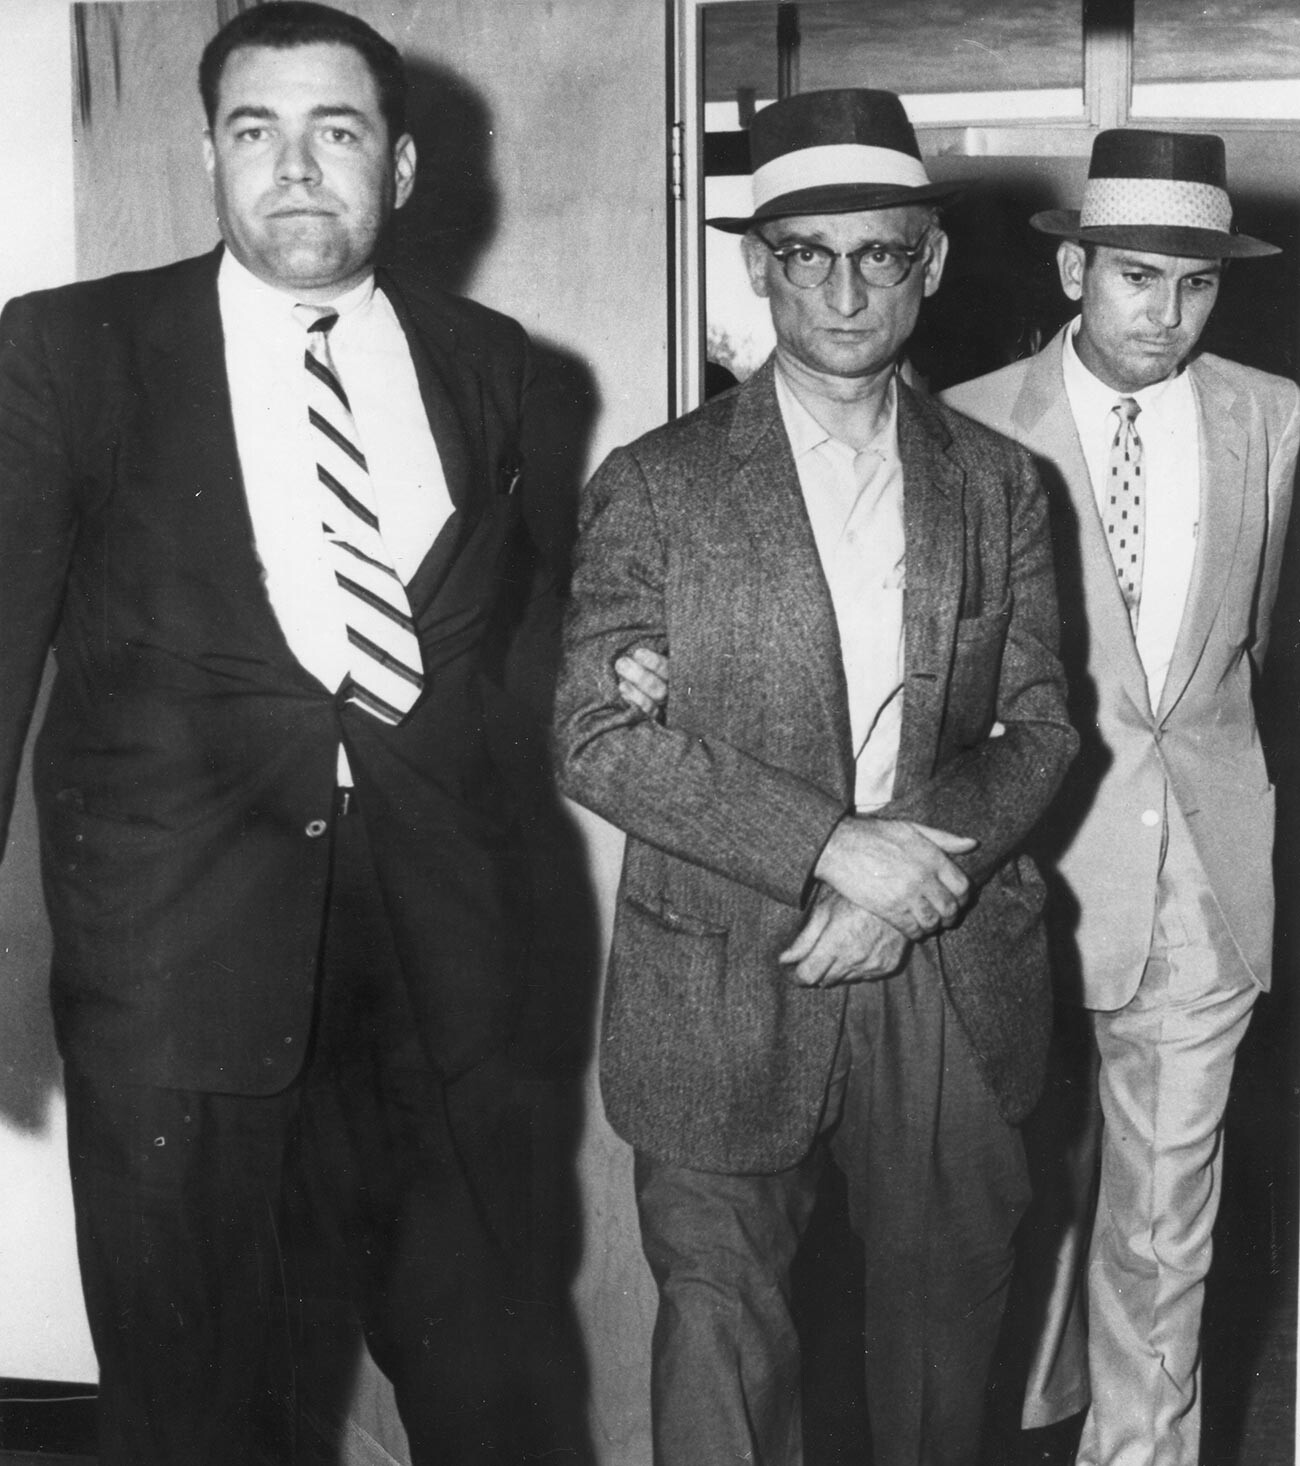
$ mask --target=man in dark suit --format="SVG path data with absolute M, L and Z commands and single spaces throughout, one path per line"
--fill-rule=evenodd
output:
M 745 385 L 611 456 L 587 489 L 557 710 L 558 757 L 566 791 L 628 831 L 603 1023 L 602 1088 L 611 1123 L 632 1145 L 643 1246 L 660 1291 L 651 1376 L 656 1459 L 663 1466 L 735 1460 L 800 1461 L 799 1353 L 789 1310 L 789 1270 L 828 1145 L 847 1172 L 852 1223 L 865 1248 L 868 1399 L 876 1464 L 974 1461 L 985 1377 L 1011 1270 L 1011 1236 L 1027 1195 L 1018 1123 L 1037 1097 L 1050 1016 L 1038 873 L 1020 851 L 1075 747 L 1065 713 L 1045 504 L 1029 456 L 1009 442 L 910 392 L 895 370 L 924 296 L 938 288 L 947 247 L 912 128 L 893 93 L 854 90 L 804 93 L 760 111 L 752 127 L 755 213 L 715 224 L 741 234 L 752 285 L 772 306 L 776 355 Z M 624 703 L 618 679 L 638 647 L 672 657 L 672 685 L 661 722 Z
M 400 56 L 361 21 L 322 6 L 288 2 L 249 9 L 210 42 L 199 75 L 209 122 L 205 150 L 225 249 L 160 268 L 14 299 L 0 323 L 0 801 L 4 826 L 48 649 L 58 669 L 34 758 L 46 896 L 54 935 L 53 1004 L 66 1071 L 71 1165 L 85 1296 L 101 1370 L 102 1462 L 110 1466 L 246 1465 L 258 1366 L 282 1309 L 279 1201 L 290 1176 L 346 1243 L 368 1346 L 392 1380 L 416 1462 L 501 1460 L 518 1403 L 498 1244 L 506 1179 L 487 1165 L 496 1060 L 509 1039 L 519 962 L 510 812 L 485 745 L 481 651 L 503 549 L 518 520 L 519 441 L 530 388 L 529 344 L 517 324 L 463 299 L 410 291 L 371 264 L 383 225 L 412 189 L 416 154 L 404 127 Z

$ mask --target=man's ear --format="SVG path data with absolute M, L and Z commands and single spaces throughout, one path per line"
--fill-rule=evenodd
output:
M 924 281 L 924 295 L 928 297 L 933 295 L 939 288 L 948 251 L 949 243 L 947 234 L 936 225 L 932 227 L 928 246 L 928 255 L 925 266 Z
M 204 166 L 208 177 L 210 188 L 215 188 L 215 168 L 216 164 L 215 151 L 210 128 L 205 128 L 203 134 L 202 149 Z
M 752 289 L 757 296 L 766 298 L 769 293 L 767 283 L 767 267 L 769 252 L 764 244 L 750 232 L 742 237 L 741 244 L 742 252 Z
M 1082 297 L 1084 276 L 1086 268 L 1086 254 L 1082 245 L 1076 241 L 1066 240 L 1059 245 L 1057 253 L 1057 265 L 1062 290 L 1070 301 L 1078 301 Z
M 416 171 L 416 149 L 414 141 L 409 134 L 403 134 L 394 145 L 393 161 L 394 171 L 394 208 L 399 209 L 407 202 L 413 189 Z

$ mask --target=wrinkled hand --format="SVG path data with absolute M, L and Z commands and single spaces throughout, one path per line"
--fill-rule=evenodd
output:
M 801 932 L 778 959 L 785 966 L 794 968 L 794 981 L 809 987 L 828 987 L 847 982 L 878 979 L 899 970 L 910 945 L 905 937 L 873 913 L 854 905 L 833 889 L 822 886 Z
M 815 869 L 816 876 L 857 906 L 863 907 L 914 941 L 955 922 L 970 892 L 970 881 L 950 857 L 976 848 L 978 840 L 905 820 L 876 819 L 869 816 L 847 816 L 834 828 Z
M 624 702 L 652 719 L 657 719 L 661 716 L 668 694 L 669 659 L 645 647 L 637 647 L 614 661 L 614 670 L 618 679 L 618 691 Z

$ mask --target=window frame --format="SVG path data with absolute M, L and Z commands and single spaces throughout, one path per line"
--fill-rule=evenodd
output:
M 1083 112 L 1077 119 L 1053 118 L 962 124 L 917 122 L 916 130 L 924 157 L 1087 157 L 1097 132 L 1131 123 L 1218 132 L 1300 131 L 1300 118 L 1244 118 L 1131 116 L 1132 66 L 1136 0 L 1078 0 L 1083 44 Z M 672 208 L 669 293 L 670 411 L 676 416 L 702 402 L 705 342 L 703 243 L 704 116 L 701 56 L 704 6 L 749 3 L 753 0 L 667 0 L 670 47 L 669 125 Z

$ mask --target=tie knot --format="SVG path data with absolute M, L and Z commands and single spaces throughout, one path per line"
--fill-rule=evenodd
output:
M 1135 398 L 1126 396 L 1119 399 L 1112 410 L 1117 412 L 1122 422 L 1133 423 L 1142 410 Z
M 328 307 L 305 304 L 298 304 L 293 307 L 294 317 L 306 331 L 328 334 L 339 319 L 338 312 Z

